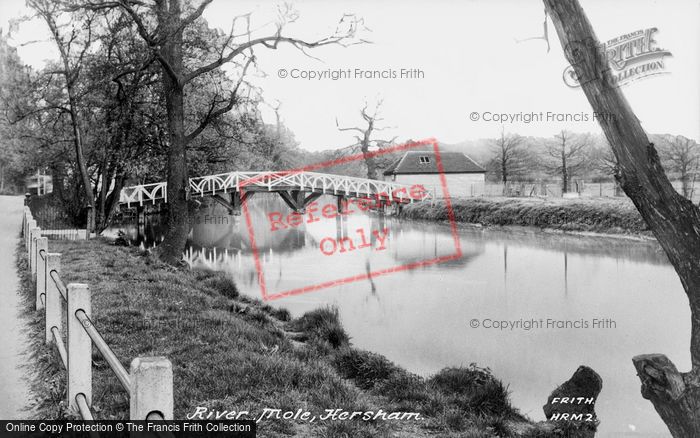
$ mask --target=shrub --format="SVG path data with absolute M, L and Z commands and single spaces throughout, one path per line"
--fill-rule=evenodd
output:
M 446 394 L 462 410 L 482 417 L 503 415 L 503 413 L 515 413 L 510 404 L 508 391 L 506 386 L 492 375 L 490 370 L 478 367 L 473 364 L 468 367 L 445 368 L 430 379 L 429 384 Z
M 346 378 L 351 379 L 362 389 L 371 389 L 390 378 L 394 373 L 398 372 L 397 366 L 383 356 L 366 351 L 349 348 L 341 351 L 334 357 L 333 364 L 340 374 Z
M 233 299 L 238 297 L 239 293 L 236 286 L 234 281 L 229 277 L 223 274 L 219 274 L 210 277 L 203 280 L 202 283 L 205 286 L 215 290 L 222 295 Z
M 308 312 L 290 324 L 293 330 L 304 332 L 311 337 L 329 344 L 336 349 L 349 345 L 350 338 L 341 325 L 337 308 L 327 307 Z

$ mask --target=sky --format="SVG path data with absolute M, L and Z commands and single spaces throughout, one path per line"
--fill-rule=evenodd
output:
M 332 34 L 342 14 L 350 13 L 362 18 L 367 29 L 361 36 L 372 42 L 348 47 L 328 46 L 308 51 L 309 56 L 289 46 L 276 49 L 257 49 L 258 70 L 248 79 L 262 90 L 265 101 L 278 106 L 281 119 L 293 132 L 303 148 L 310 150 L 336 149 L 354 143 L 353 133 L 338 131 L 336 121 L 343 127 L 362 126 L 360 111 L 366 102 L 373 109 L 378 101 L 382 101 L 380 126 L 389 128 L 378 133 L 377 138 L 399 140 L 433 138 L 445 143 L 498 136 L 501 129 L 523 135 L 551 137 L 563 128 L 576 132 L 601 132 L 581 89 L 568 87 L 562 79 L 567 63 L 550 19 L 549 24 L 551 51 L 543 40 L 521 40 L 542 35 L 544 12 L 541 0 L 336 1 L 307 0 L 294 2 L 300 18 L 285 27 L 284 34 L 313 40 Z M 680 134 L 700 141 L 700 0 L 580 0 L 601 42 L 647 27 L 659 29 L 654 36 L 657 46 L 672 53 L 663 59 L 666 73 L 623 85 L 623 91 L 647 132 Z M 251 23 L 258 36 L 272 33 L 280 3 L 243 0 L 215 0 L 203 14 L 211 26 L 229 31 L 233 18 L 251 12 Z M 29 21 L 14 32 L 12 42 L 25 62 L 37 68 L 57 55 L 50 43 L 28 42 L 46 39 L 46 29 L 40 21 Z M 28 13 L 23 0 L 0 0 L 0 26 L 7 30 L 9 19 Z M 351 76 L 339 79 L 305 79 L 298 76 L 351 69 Z M 358 71 L 378 71 L 398 77 L 380 78 L 356 77 Z M 501 123 L 490 114 L 506 114 L 521 120 Z M 267 122 L 275 122 L 273 110 L 265 107 L 262 113 Z M 524 123 L 523 115 L 543 113 L 542 119 Z M 589 121 L 556 121 L 560 114 Z M 416 72 L 413 78 L 400 78 L 401 70 Z

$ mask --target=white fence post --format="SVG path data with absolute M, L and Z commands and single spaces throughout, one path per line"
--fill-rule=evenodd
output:
M 27 212 L 28 208 L 26 205 L 23 207 L 22 226 L 22 233 L 21 235 L 24 239 L 26 236 L 26 232 L 27 216 Z
M 41 235 L 41 230 L 37 227 L 33 227 L 30 232 L 30 244 L 29 259 L 30 271 L 33 279 L 35 279 L 37 254 L 36 249 L 36 241 Z
M 25 207 L 25 220 L 23 226 L 23 237 L 25 245 L 25 250 L 27 247 L 28 237 L 30 222 L 32 219 L 31 212 L 29 209 L 29 207 Z
M 130 371 L 131 380 L 130 403 L 130 420 L 146 420 L 150 413 L 160 413 L 165 420 L 173 420 L 173 377 L 171 361 L 164 357 L 137 357 L 131 362 Z
M 33 218 L 29 220 L 28 226 L 26 240 L 26 246 L 28 253 L 29 254 L 31 238 L 31 230 L 36 227 L 36 222 Z
M 37 222 L 32 219 L 30 219 L 27 226 L 27 232 L 25 238 L 25 245 L 27 252 L 29 258 L 30 244 L 30 235 L 31 229 L 36 227 L 36 223 Z
M 91 316 L 91 299 L 89 287 L 85 284 L 72 283 L 67 285 L 67 332 L 68 374 L 67 397 L 68 406 L 78 412 L 76 396 L 81 393 L 85 396 L 88 406 L 92 406 L 92 341 L 76 316 L 76 312 L 81 309 L 89 316 Z
M 61 295 L 59 289 L 51 277 L 51 271 L 60 272 L 60 253 L 47 253 L 46 254 L 46 262 L 45 271 L 46 275 L 45 324 L 45 334 L 47 343 L 51 343 L 53 339 L 52 328 L 57 327 L 60 333 L 63 333 L 63 320 L 61 310 Z
M 36 249 L 36 310 L 39 310 L 43 308 L 46 301 L 46 287 L 47 281 L 46 262 L 45 258 L 48 253 L 48 238 L 44 237 L 37 238 L 35 243 Z M 44 257 L 42 260 L 42 249 L 44 253 Z M 42 294 L 43 296 L 43 302 L 42 299 Z
M 23 231 L 22 236 L 24 240 L 25 246 L 25 250 L 26 248 L 27 236 L 30 217 L 30 214 L 27 207 L 25 207 L 25 219 L 23 225 Z

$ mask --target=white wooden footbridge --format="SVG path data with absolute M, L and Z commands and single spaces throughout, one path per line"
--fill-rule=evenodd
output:
M 353 198 L 381 200 L 383 205 L 413 203 L 431 199 L 433 195 L 417 186 L 412 186 L 390 182 L 338 175 L 300 171 L 264 171 L 260 172 L 233 172 L 190 178 L 188 190 L 188 198 L 211 197 L 233 211 L 237 210 L 243 202 L 255 193 L 262 192 L 278 193 L 289 207 L 302 213 L 308 204 L 324 194 L 337 196 L 339 204 L 344 198 Z M 127 207 L 148 205 L 167 201 L 167 182 L 156 183 L 126 187 L 120 192 L 120 204 Z

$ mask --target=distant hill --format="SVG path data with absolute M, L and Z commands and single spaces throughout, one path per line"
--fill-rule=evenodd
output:
M 494 154 L 495 138 L 466 139 L 456 143 L 439 143 L 439 150 L 449 152 L 460 152 L 467 155 L 489 171 L 486 177 L 492 180 L 499 178 L 494 174 L 492 161 Z M 559 175 L 553 175 L 542 166 L 543 161 L 552 159 L 546 152 L 546 146 L 554 140 L 554 135 L 545 137 L 522 136 L 524 148 L 531 152 L 530 158 L 526 165 L 525 173 L 519 177 L 527 180 L 540 179 L 549 179 L 556 180 Z M 601 158 L 609 153 L 608 142 L 602 134 L 588 134 L 589 149 L 588 154 L 589 167 L 582 172 L 581 176 L 590 179 L 607 179 L 611 178 L 609 170 L 601 165 Z M 303 164 L 311 164 L 332 161 L 359 154 L 358 150 L 328 150 L 317 152 L 303 151 Z M 361 177 L 366 177 L 366 167 L 363 159 L 342 162 L 334 166 L 317 170 L 322 172 Z M 377 159 L 380 170 L 389 166 L 393 162 L 404 154 L 401 152 L 384 155 Z M 666 135 L 649 134 L 650 140 L 659 146 Z M 423 146 L 416 149 L 432 150 L 432 146 Z
M 446 143 L 440 143 L 439 146 L 441 150 L 452 152 L 461 152 L 467 155 L 481 165 L 485 166 L 491 157 L 491 149 L 494 139 L 477 139 L 473 140 L 465 140 L 461 142 L 452 144 Z

